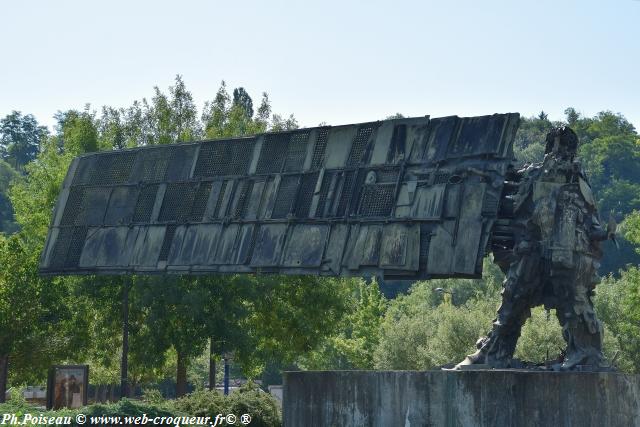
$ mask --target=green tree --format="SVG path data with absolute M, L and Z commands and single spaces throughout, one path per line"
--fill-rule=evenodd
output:
M 634 210 L 640 208 L 640 170 L 637 166 L 640 156 L 640 145 L 634 127 L 620 114 L 604 111 L 593 117 L 578 117 L 574 126 L 581 141 L 579 154 L 590 180 L 603 222 L 607 220 L 611 214 L 619 222 Z M 637 264 L 640 260 L 630 244 L 625 241 L 624 234 L 618 237 L 621 249 L 616 251 L 610 243 L 604 243 L 605 252 L 599 270 L 601 274 L 616 273 L 628 264 Z
M 68 359 L 76 361 L 84 356 L 81 350 L 87 341 L 87 323 L 86 308 L 81 300 L 77 299 L 72 290 L 72 279 L 46 278 L 38 276 L 39 257 L 43 247 L 51 212 L 72 156 L 72 153 L 60 153 L 56 138 L 51 138 L 44 146 L 36 161 L 25 165 L 26 175 L 14 181 L 9 193 L 20 230 L 9 237 L 0 237 L 0 335 L 0 363 L 0 398 L 4 398 L 4 389 L 8 372 L 10 379 L 19 377 L 21 381 L 42 381 L 46 375 L 47 366 L 53 362 Z
M 627 217 L 624 226 L 624 234 L 627 239 L 634 244 L 640 246 L 640 211 L 634 211 Z M 636 249 L 640 252 L 640 248 Z
M 348 310 L 340 320 L 338 331 L 321 341 L 317 348 L 299 358 L 298 364 L 306 369 L 374 369 L 373 353 L 379 342 L 381 325 L 387 305 L 387 301 L 381 293 L 376 280 L 369 283 L 361 279 L 357 279 L 343 282 L 350 292 L 346 297 Z
M 150 104 L 143 98 L 142 105 L 142 118 L 145 122 L 142 126 L 145 130 L 145 144 L 164 144 L 191 141 L 200 137 L 200 128 L 197 118 L 197 109 L 193 101 L 192 95 L 186 88 L 181 76 L 177 75 L 173 86 L 169 86 L 169 95 L 164 94 L 156 85 Z M 135 118 L 135 108 L 132 112 L 132 117 Z M 138 107 L 134 103 L 134 108 Z
M 616 279 L 612 276 L 605 277 L 596 289 L 596 293 L 593 299 L 596 312 L 605 327 L 604 340 L 604 351 L 609 361 L 614 363 L 622 372 L 635 373 L 640 372 L 640 360 L 638 356 L 640 348 L 640 325 L 634 319 L 636 309 L 633 305 L 633 294 L 638 288 L 640 276 L 636 268 L 632 268 L 628 271 L 622 272 L 621 277 Z
M 224 131 L 228 118 L 228 113 L 230 98 L 226 88 L 226 84 L 223 79 L 219 88 L 213 101 L 205 103 L 201 120 L 204 124 L 205 133 L 205 137 L 210 138 L 220 138 L 226 136 Z
M 226 84 L 223 80 L 212 102 L 205 103 L 201 119 L 206 138 L 221 138 L 257 134 L 268 130 L 276 131 L 295 129 L 299 126 L 294 116 L 290 115 L 286 120 L 280 115 L 272 113 L 270 101 L 267 94 L 263 92 L 260 104 L 255 115 L 253 109 L 253 102 L 249 94 L 242 88 L 233 89 L 233 102 L 227 90 Z
M 542 112 L 536 117 L 527 118 L 522 117 L 520 121 L 520 125 L 515 138 L 514 145 L 514 154 L 519 164 L 539 162 L 543 160 L 546 134 L 558 123 L 549 121 L 546 113 Z
M 187 89 L 181 76 L 177 75 L 175 79 L 175 84 L 169 88 L 170 94 L 170 98 L 171 116 L 175 133 L 174 142 L 191 141 L 200 138 L 201 134 L 200 126 L 197 117 L 197 109 L 193 101 L 192 95 Z
M 9 234 L 13 232 L 17 231 L 17 225 L 15 224 L 12 205 L 8 196 L 9 184 L 18 177 L 18 173 L 6 162 L 0 159 L 0 234 L 5 233 Z
M 76 155 L 83 153 L 98 151 L 99 147 L 98 142 L 98 135 L 97 122 L 95 116 L 95 112 L 90 112 L 90 106 L 88 103 L 82 112 L 74 110 L 69 110 L 65 112 L 58 112 L 55 116 L 58 122 L 58 129 L 57 142 L 62 149 L 66 152 Z
M 40 126 L 34 116 L 29 114 L 23 116 L 21 112 L 14 111 L 0 120 L 0 157 L 12 165 L 14 169 L 21 171 L 27 163 L 35 159 L 40 149 L 40 145 L 48 134 L 46 127 Z
M 587 144 L 598 138 L 617 135 L 621 136 L 638 137 L 634 127 L 622 114 L 609 111 L 603 111 L 592 117 L 585 117 L 578 115 L 573 127 L 577 134 L 582 144 Z M 567 118 L 574 118 L 568 116 Z
M 125 112 L 112 107 L 104 106 L 102 109 L 102 114 L 98 122 L 99 142 L 100 149 L 122 149 L 127 147 L 127 138 L 125 126 L 122 117 Z
M 176 395 L 181 396 L 186 393 L 187 377 L 187 368 L 191 359 L 202 353 L 206 345 L 206 321 L 204 308 L 209 302 L 207 296 L 196 280 L 168 277 L 163 277 L 158 279 L 143 280 L 137 283 L 137 292 L 141 294 L 140 304 L 145 307 L 146 315 L 144 321 L 144 328 L 139 329 L 134 336 L 132 358 L 136 365 L 145 365 L 147 369 L 164 362 L 163 357 L 172 346 L 177 356 Z M 155 355 L 155 363 L 151 363 L 149 352 Z
M 484 259 L 483 278 L 478 280 L 460 279 L 443 279 L 415 282 L 407 295 L 402 295 L 390 302 L 382 323 L 380 341 L 374 352 L 374 364 L 377 369 L 428 369 L 462 360 L 466 355 L 475 351 L 475 342 L 487 333 L 499 303 L 499 293 L 503 276 L 498 267 L 488 258 Z M 444 289 L 447 293 L 437 292 L 437 288 Z
M 391 303 L 383 321 L 380 342 L 374 353 L 375 367 L 379 369 L 412 369 L 423 370 L 460 361 L 468 354 L 474 351 L 474 344 L 481 336 L 485 335 L 497 308 L 497 296 L 490 299 L 471 299 L 459 306 L 444 302 L 435 307 L 419 296 L 424 293 L 434 292 L 428 282 L 417 282 L 408 295 Z
M 8 378 L 21 382 L 30 382 L 43 381 L 46 377 L 47 368 L 52 362 L 72 355 L 72 349 L 80 348 L 81 344 L 87 341 L 83 332 L 86 328 L 67 288 L 52 280 L 39 277 L 37 271 L 39 253 L 31 249 L 22 237 L 20 232 L 8 237 L 0 237 L 0 262 L 2 266 L 0 273 L 0 350 L 0 403 L 4 398 Z
M 214 285 L 205 316 L 209 335 L 216 344 L 215 353 L 220 356 L 222 352 L 233 354 L 234 363 L 238 364 L 247 377 L 254 378 L 261 374 L 268 365 L 288 366 L 297 361 L 299 357 L 313 350 L 327 336 L 337 331 L 341 320 L 351 308 L 350 292 L 356 282 L 352 279 L 337 279 L 308 276 L 256 276 L 236 275 L 223 284 L 217 277 L 208 278 L 200 283 L 208 288 Z M 216 300 L 215 295 L 221 295 Z
M 548 114 L 545 113 L 544 110 L 541 110 L 541 111 L 538 116 L 537 115 L 538 120 L 543 121 L 548 121 Z
M 572 127 L 575 127 L 580 117 L 580 115 L 576 110 L 576 109 L 572 107 L 567 107 L 564 111 L 567 124 Z
M 279 114 L 274 114 L 272 117 L 272 124 L 270 130 L 275 131 L 283 131 L 297 129 L 299 126 L 297 121 L 293 115 L 291 115 L 285 119 Z
M 254 114 L 253 107 L 253 101 L 249 95 L 243 87 L 240 87 L 233 90 L 233 106 L 239 106 L 242 110 L 244 114 L 248 119 L 252 119 Z
M 141 101 L 135 100 L 132 105 L 126 109 L 122 109 L 121 115 L 123 119 L 123 125 L 127 147 L 144 146 L 154 143 L 152 135 L 151 125 L 147 114 L 149 107 L 145 98 Z

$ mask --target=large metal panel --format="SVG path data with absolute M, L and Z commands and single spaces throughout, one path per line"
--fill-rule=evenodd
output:
M 512 146 L 519 119 L 519 114 L 499 114 L 478 117 L 406 118 L 333 127 L 327 126 L 230 139 L 148 147 L 84 155 L 72 161 L 55 209 L 40 266 L 43 274 L 96 274 L 184 272 L 196 274 L 257 272 L 346 276 L 380 275 L 408 279 L 439 277 L 478 277 L 481 273 L 483 255 L 498 209 L 505 173 L 512 160 Z

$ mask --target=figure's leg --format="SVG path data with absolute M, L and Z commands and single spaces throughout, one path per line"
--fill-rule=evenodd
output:
M 458 365 L 487 364 L 496 368 L 509 367 L 524 323 L 531 313 L 530 308 L 536 304 L 541 274 L 539 258 L 535 254 L 530 254 L 513 263 L 510 267 L 503 285 L 502 302 L 490 333 L 478 342 L 478 351 L 468 357 Z
M 566 270 L 554 271 L 551 278 L 558 303 L 557 308 L 557 317 L 562 327 L 563 337 L 567 344 L 567 352 L 566 357 L 560 368 L 564 370 L 572 369 L 579 365 L 589 365 L 596 368 L 605 366 L 602 350 L 602 338 L 603 332 L 601 323 L 597 319 L 591 299 L 591 295 L 595 284 L 593 278 L 595 277 L 593 265 L 588 257 L 579 257 L 577 268 L 573 270 Z

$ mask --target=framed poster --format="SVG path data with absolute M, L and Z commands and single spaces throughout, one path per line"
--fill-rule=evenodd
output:
M 57 365 L 50 368 L 48 379 L 47 394 L 47 409 L 72 408 L 79 408 L 87 405 L 88 379 L 89 368 L 88 365 Z

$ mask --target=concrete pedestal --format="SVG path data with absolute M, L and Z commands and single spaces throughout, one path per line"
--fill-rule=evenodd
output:
M 487 370 L 483 371 L 332 371 L 286 372 L 284 376 L 283 414 L 285 427 L 336 426 L 474 426 L 640 426 L 640 376 L 615 373 L 517 371 L 513 370 Z

